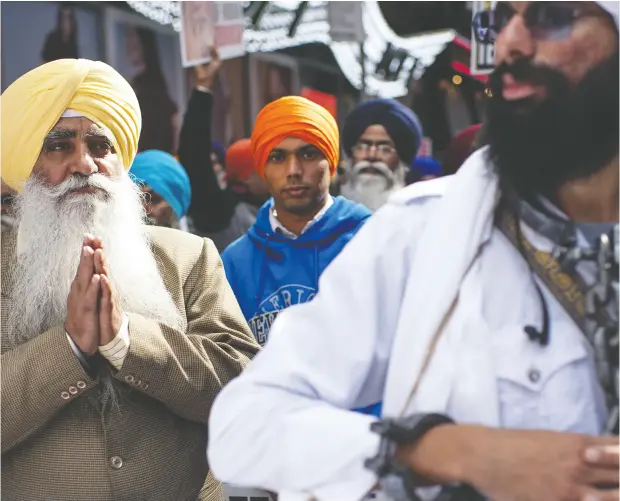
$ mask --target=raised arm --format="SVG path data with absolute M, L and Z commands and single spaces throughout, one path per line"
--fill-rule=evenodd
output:
M 235 207 L 235 195 L 228 190 L 222 190 L 218 184 L 211 160 L 213 94 L 211 90 L 220 65 L 219 59 L 215 59 L 209 64 L 194 68 L 196 79 L 196 87 L 192 92 L 182 124 L 179 148 L 179 160 L 188 173 L 192 190 L 192 199 L 189 212 L 199 232 L 206 233 L 221 231 L 228 226 Z

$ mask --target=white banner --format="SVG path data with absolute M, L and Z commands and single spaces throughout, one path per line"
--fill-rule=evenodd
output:
M 180 36 L 183 67 L 190 67 L 210 62 L 210 47 L 217 46 L 221 60 L 229 59 L 241 56 L 245 53 L 245 48 L 243 36 L 245 23 L 242 2 L 182 1 L 180 5 L 180 11 L 181 31 Z
M 494 66 L 494 43 L 480 43 L 474 31 L 477 28 L 473 27 L 472 30 L 471 49 L 470 70 L 472 75 L 487 74 L 492 73 Z M 479 12 L 488 10 L 494 6 L 497 2 L 489 1 L 472 1 L 472 16 L 474 16 Z M 484 38 L 485 33 L 478 34 Z

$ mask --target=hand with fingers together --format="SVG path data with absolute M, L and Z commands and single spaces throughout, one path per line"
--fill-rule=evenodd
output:
M 99 295 L 101 276 L 95 272 L 95 251 L 91 245 L 89 236 L 85 236 L 77 272 L 70 289 L 67 300 L 67 314 L 65 324 L 65 330 L 79 349 L 87 355 L 91 356 L 96 352 L 100 343 Z
M 100 346 L 106 345 L 115 338 L 121 328 L 123 316 L 117 294 L 110 279 L 107 261 L 105 257 L 102 240 L 91 235 L 85 235 L 80 260 L 75 278 L 71 286 L 67 301 L 67 315 L 65 325 L 66 331 L 79 349 L 88 356 L 92 356 Z
M 123 319 L 123 313 L 120 307 L 120 302 L 114 286 L 110 278 L 108 264 L 105 254 L 102 240 L 98 236 L 91 239 L 91 246 L 94 251 L 94 263 L 95 273 L 100 276 L 100 290 L 99 313 L 98 317 L 99 323 L 99 346 L 104 346 L 111 342 L 117 335 L 120 331 Z

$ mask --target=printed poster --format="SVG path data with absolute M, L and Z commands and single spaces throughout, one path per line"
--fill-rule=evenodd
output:
M 472 75 L 490 74 L 494 68 L 494 49 L 495 47 L 493 43 L 481 43 L 473 30 L 477 28 L 472 27 L 471 48 L 470 70 Z M 472 4 L 472 16 L 475 16 L 478 12 L 487 11 L 494 7 L 496 2 L 490 1 L 474 1 Z M 481 32 L 477 36 L 484 38 L 485 34 L 484 32 L 485 28 L 481 28 Z
M 217 46 L 222 61 L 245 55 L 245 47 L 243 37 L 245 23 L 242 2 L 182 1 L 180 5 L 181 19 L 181 40 L 182 64 L 186 68 L 210 62 L 210 47 Z

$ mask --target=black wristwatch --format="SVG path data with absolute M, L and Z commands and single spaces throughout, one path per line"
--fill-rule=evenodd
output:
M 386 419 L 372 424 L 370 430 L 380 435 L 382 439 L 376 456 L 365 461 L 365 466 L 376 474 L 379 479 L 382 489 L 395 501 L 419 501 L 420 497 L 416 493 L 416 489 L 423 485 L 422 478 L 417 475 L 406 465 L 400 463 L 395 459 L 396 450 L 399 445 L 415 444 L 429 431 L 438 426 L 446 424 L 454 424 L 453 420 L 447 416 L 440 414 L 432 413 L 430 414 L 417 414 L 401 419 Z M 448 486 L 443 488 L 440 498 L 445 499 L 452 499 L 460 501 L 467 499 L 484 499 L 467 486 Z

